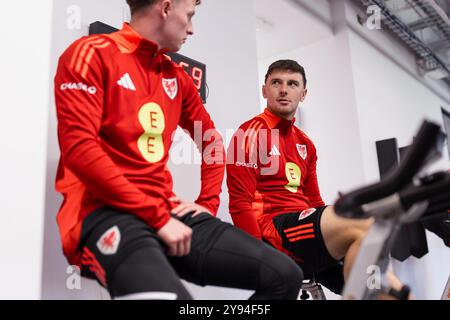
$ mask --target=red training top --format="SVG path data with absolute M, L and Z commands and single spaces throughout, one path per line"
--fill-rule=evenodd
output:
M 201 191 L 196 203 L 216 214 L 219 204 L 219 196 L 224 173 L 224 153 L 222 140 L 204 107 L 192 80 L 183 69 L 174 63 L 158 49 L 156 44 L 143 38 L 125 23 L 122 30 L 108 35 L 99 35 L 84 37 L 74 42 L 60 57 L 55 83 L 55 93 L 58 123 L 58 132 L 61 154 L 56 180 L 56 189 L 65 197 L 57 218 L 65 254 L 71 264 L 79 264 L 80 256 L 78 245 L 83 219 L 97 208 L 107 205 L 136 215 L 158 230 L 168 222 L 173 204 L 167 200 L 174 195 L 172 178 L 167 166 L 168 154 L 172 141 L 172 136 L 179 125 L 194 137 L 194 122 L 201 125 L 202 131 L 211 130 L 203 143 L 203 134 L 195 141 L 201 152 L 206 151 L 202 158 L 201 175 Z
M 295 119 L 290 121 L 279 118 L 267 109 L 263 113 L 244 123 L 232 138 L 228 151 L 227 168 L 227 182 L 229 193 L 229 208 L 234 224 L 256 238 L 264 237 L 266 229 L 270 233 L 273 228 L 265 228 L 272 218 L 279 214 L 297 211 L 323 206 L 324 204 L 319 191 L 316 173 L 317 154 L 314 144 L 301 130 L 294 126 Z

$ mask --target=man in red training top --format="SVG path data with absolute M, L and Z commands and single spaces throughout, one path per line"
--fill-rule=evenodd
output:
M 339 292 L 343 285 L 341 260 L 345 257 L 343 272 L 347 277 L 362 239 L 371 223 L 371 220 L 352 220 L 336 216 L 332 206 L 325 206 L 319 191 L 316 173 L 316 148 L 306 134 L 294 125 L 296 111 L 300 102 L 303 102 L 307 93 L 305 70 L 297 62 L 290 60 L 281 60 L 273 63 L 268 70 L 263 88 L 263 95 L 267 102 L 267 107 L 263 113 L 244 123 L 234 135 L 228 150 L 227 171 L 227 181 L 229 192 L 229 208 L 234 224 L 257 239 L 262 239 L 294 259 L 302 268 L 306 277 L 314 277 L 335 292 Z
M 225 168 L 222 140 L 204 107 L 192 80 L 183 69 L 170 61 L 163 53 L 170 51 L 176 52 L 193 32 L 192 21 L 198 0 L 127 0 L 132 12 L 131 24 L 124 24 L 123 29 L 112 34 L 84 37 L 74 42 L 61 56 L 55 80 L 55 91 L 61 156 L 56 179 L 56 188 L 65 197 L 57 218 L 64 252 L 69 262 L 80 267 L 83 276 L 95 279 L 108 290 L 112 298 L 131 299 L 191 299 L 190 295 L 180 281 L 180 277 L 200 285 L 213 285 L 255 290 L 253 299 L 296 299 L 301 285 L 302 271 L 292 260 L 234 227 L 215 218 L 219 204 L 219 196 Z M 172 178 L 166 164 L 173 134 L 179 125 L 194 137 L 194 127 L 201 126 L 206 141 L 195 141 L 203 154 L 201 170 L 201 192 L 194 204 L 177 199 L 172 190 Z

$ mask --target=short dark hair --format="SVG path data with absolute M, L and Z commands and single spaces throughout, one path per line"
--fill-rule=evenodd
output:
M 265 83 L 266 83 L 269 76 L 276 70 L 284 70 L 282 71 L 288 70 L 296 73 L 300 73 L 302 75 L 304 82 L 304 87 L 306 88 L 307 81 L 304 68 L 294 60 L 284 59 L 286 60 L 279 60 L 272 63 L 269 67 L 267 72 L 265 76 Z
M 135 12 L 136 12 L 146 7 L 153 5 L 157 0 L 126 0 L 126 1 L 130 8 L 132 16 Z M 196 0 L 196 5 L 199 5 L 201 2 L 201 0 Z

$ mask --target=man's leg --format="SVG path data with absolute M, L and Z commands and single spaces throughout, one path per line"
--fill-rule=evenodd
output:
M 187 216 L 181 220 L 193 229 L 192 244 L 192 250 L 188 256 L 180 258 L 171 258 L 171 262 L 181 277 L 191 282 L 201 285 L 210 285 L 251 290 L 256 290 L 250 299 L 297 299 L 302 284 L 303 274 L 300 268 L 287 256 L 262 242 L 255 239 L 244 232 L 207 214 L 202 214 L 193 218 Z
M 108 287 L 111 295 L 114 299 L 127 300 L 133 299 L 150 300 L 190 300 L 192 297 L 183 285 L 164 253 L 163 249 L 157 241 L 155 240 L 154 246 L 146 246 L 136 250 L 127 256 L 120 264 L 115 271 L 110 284 Z
M 96 280 L 107 289 L 113 299 L 164 300 L 187 300 L 192 298 L 183 285 L 178 276 L 166 257 L 164 248 L 152 229 L 148 227 L 146 223 L 134 216 L 107 208 L 101 208 L 88 217 L 83 225 L 84 231 L 82 238 L 83 243 L 82 252 L 82 275 Z
M 344 262 L 344 278 L 347 279 L 360 247 L 361 243 L 365 236 L 369 228 L 373 224 L 373 219 L 350 219 L 341 217 L 336 214 L 333 206 L 328 206 L 323 213 L 320 223 L 320 227 L 326 248 L 332 257 L 337 260 L 340 260 L 345 257 Z
M 365 219 L 352 219 L 340 217 L 335 213 L 333 206 L 329 206 L 325 210 L 322 216 L 320 224 L 325 245 L 331 256 L 338 260 L 344 258 L 344 279 L 347 280 L 363 240 L 373 222 L 373 218 Z M 386 274 L 387 280 L 390 286 L 394 289 L 400 291 L 404 285 L 401 282 L 391 271 L 387 271 Z

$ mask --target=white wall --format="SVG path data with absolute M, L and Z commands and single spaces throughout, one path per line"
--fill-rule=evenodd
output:
M 327 0 L 316 0 L 312 1 L 308 0 L 253 0 L 255 5 L 255 14 L 257 21 L 256 27 L 257 33 L 257 40 L 258 58 L 263 59 L 303 46 L 316 42 L 321 39 L 328 37 L 332 31 L 329 23 L 331 19 L 331 12 L 329 4 Z M 297 27 L 298 20 L 308 26 L 307 33 Z M 292 41 L 286 41 L 286 39 L 292 39 Z
M 206 107 L 216 125 L 217 129 L 221 132 L 224 138 L 228 140 L 241 123 L 249 119 L 259 110 L 258 97 L 258 78 L 256 52 L 256 44 L 255 25 L 252 0 L 241 1 L 234 0 L 232 1 L 205 1 L 198 7 L 194 22 L 194 36 L 182 49 L 180 53 L 197 59 L 207 65 L 207 83 L 209 91 Z M 170 168 L 174 176 L 174 189 L 181 197 L 194 200 L 198 195 L 200 188 L 200 173 L 198 164 L 188 165 L 175 165 L 171 162 Z M 222 220 L 231 221 L 228 211 L 228 194 L 224 180 L 221 198 L 221 204 L 218 215 Z M 190 187 L 186 189 L 185 182 L 190 182 Z M 239 21 L 239 23 L 230 23 L 230 21 Z M 189 138 L 188 143 L 194 148 Z
M 336 1 L 331 2 L 335 34 L 326 39 L 321 39 L 317 42 L 273 57 L 258 61 L 259 67 L 260 83 L 262 83 L 268 65 L 278 59 L 290 58 L 299 61 L 306 69 L 309 93 L 301 108 L 299 126 L 310 135 L 317 145 L 319 158 L 318 163 L 319 184 L 325 201 L 332 204 L 338 191 L 346 191 L 365 184 L 374 182 L 379 179 L 375 142 L 381 139 L 396 137 L 401 147 L 410 143 L 424 117 L 442 124 L 440 106 L 450 108 L 450 91 L 446 85 L 424 78 L 418 73 L 413 55 L 406 49 L 397 43 L 383 30 L 368 31 L 361 26 L 357 25 L 355 11 L 349 2 Z M 403 263 L 395 263 L 394 267 L 400 278 L 412 287 L 414 295 L 420 299 L 439 299 L 450 272 L 450 252 L 435 235 L 427 232 L 430 253 L 421 259 L 411 258 Z M 446 170 L 449 166 L 448 157 L 446 153 L 443 159 L 432 167 L 436 170 Z M 297 30 L 307 30 L 308 26 L 299 21 Z
M 2 15 L 0 22 L 0 37 L 4 45 L 0 53 L 0 69 L 2 73 L 0 80 L 1 111 L 0 124 L 0 145 L 1 149 L 0 166 L 1 170 L 0 189 L 0 197 L 2 205 L 2 221 L 0 225 L 0 299 L 38 299 L 40 295 L 41 276 L 45 181 L 47 120 L 48 114 L 48 95 L 50 54 L 51 18 L 52 0 L 37 1 L 2 2 Z M 20 11 L 20 20 L 16 15 Z
M 52 26 L 51 61 L 50 74 L 51 82 L 46 90 L 50 93 L 50 103 L 46 106 L 49 111 L 47 145 L 48 143 L 47 158 L 45 213 L 45 231 L 42 278 L 42 299 L 97 299 L 108 298 L 108 294 L 93 281 L 82 279 L 81 284 L 81 290 L 67 290 L 66 282 L 71 275 L 66 273 L 68 265 L 63 255 L 56 221 L 56 217 L 62 198 L 54 189 L 54 183 L 59 156 L 59 149 L 56 132 L 56 116 L 53 92 L 53 80 L 56 70 L 58 59 L 62 53 L 72 42 L 88 33 L 89 24 L 98 20 L 120 29 L 124 19 L 129 13 L 124 0 L 103 0 L 99 1 L 79 0 L 74 1 L 68 0 L 59 0 L 54 2 L 52 15 L 50 19 Z
M 335 35 L 306 46 L 266 59 L 258 61 L 261 86 L 268 67 L 271 63 L 279 59 L 294 59 L 304 66 L 306 72 L 308 93 L 305 101 L 299 108 L 300 112 L 297 116 L 297 125 L 311 137 L 318 150 L 318 176 L 321 193 L 325 202 L 330 203 L 335 202 L 338 191 L 345 191 L 361 184 L 364 179 L 362 155 L 360 147 L 360 130 L 357 113 L 349 43 L 347 33 L 337 27 Z M 306 27 L 300 20 L 298 29 L 304 31 Z M 343 14 L 335 10 L 333 14 L 338 15 Z M 298 37 L 303 36 L 300 32 Z
M 197 9 L 197 13 L 194 19 L 194 34 L 180 53 L 207 64 L 207 81 L 210 91 L 207 108 L 220 131 L 225 135 L 226 129 L 232 129 L 258 111 L 256 40 L 254 24 L 253 4 L 252 0 L 230 0 L 228 1 L 205 1 Z M 108 298 L 108 294 L 93 282 L 86 280 L 82 280 L 82 290 L 69 291 L 66 287 L 67 276 L 66 272 L 67 264 L 62 254 L 55 218 L 62 198 L 54 191 L 54 179 L 59 153 L 56 137 L 56 127 L 53 96 L 50 106 L 47 165 L 47 182 L 44 261 L 42 297 L 46 299 L 97 299 Z M 97 1 L 79 0 L 59 0 L 55 2 L 53 18 L 52 75 L 55 74 L 57 59 L 64 49 L 76 39 L 86 34 L 90 23 L 98 20 L 119 28 L 128 14 L 128 9 L 124 6 L 125 0 L 101 0 Z M 187 164 L 176 165 L 170 162 L 169 166 L 173 172 L 175 192 L 182 198 L 195 200 L 200 189 L 199 165 Z M 187 283 L 188 289 L 196 299 L 245 299 L 252 293 L 248 291 L 211 287 L 201 288 Z M 81 11 L 81 29 L 67 29 L 66 23 L 71 16 L 66 10 L 73 4 L 77 5 Z M 227 206 L 228 202 L 228 195 L 225 184 L 218 217 L 229 221 Z
M 357 27 L 354 21 L 355 12 L 351 6 L 346 6 L 347 20 L 350 26 L 348 32 L 351 51 L 352 67 L 360 128 L 360 134 L 365 176 L 365 181 L 370 182 L 379 180 L 376 151 L 374 141 L 395 137 L 400 147 L 411 144 L 413 136 L 417 131 L 422 121 L 427 119 L 442 125 L 441 107 L 450 108 L 450 90 L 441 81 L 431 80 L 420 75 L 415 65 L 415 58 L 386 35 L 386 30 L 376 30 L 370 31 L 366 28 Z M 429 253 L 420 259 L 411 257 L 402 263 L 394 260 L 394 269 L 398 275 L 405 283 L 409 284 L 416 298 L 421 299 L 440 299 L 450 273 L 450 251 L 443 244 L 442 240 L 427 230 Z M 431 167 L 429 171 L 446 170 L 450 167 L 448 153 L 444 151 L 443 158 Z
M 255 26 L 253 0 L 229 0 L 225 1 L 205 1 L 198 7 L 194 22 L 194 36 L 183 48 L 180 53 L 197 59 L 207 65 L 207 82 L 209 89 L 209 95 L 206 107 L 222 136 L 228 140 L 240 124 L 251 117 L 259 111 L 258 96 L 258 81 Z M 169 164 L 174 177 L 174 191 L 182 198 L 195 200 L 200 189 L 200 173 L 198 165 L 177 165 Z M 249 297 L 250 291 L 239 290 L 211 287 L 199 288 L 193 285 L 188 286 L 196 299 L 245 299 Z M 228 191 L 224 180 L 218 217 L 225 221 L 232 221 L 228 212 Z
M 400 147 L 412 144 L 412 137 L 417 131 L 424 118 L 442 124 L 441 106 L 445 106 L 448 110 L 450 105 L 438 97 L 422 84 L 411 77 L 390 60 L 380 54 L 371 46 L 357 35 L 350 31 L 350 41 L 352 49 L 352 60 L 359 119 L 361 130 L 360 135 L 366 181 L 375 181 L 379 179 L 376 151 L 374 141 L 396 137 Z M 398 262 L 394 263 L 394 269 L 405 282 L 411 285 L 414 295 L 419 299 L 440 299 L 443 290 L 450 273 L 450 250 L 444 246 L 442 241 L 432 233 L 427 232 L 429 251 L 427 255 L 420 259 L 412 257 L 403 263 Z M 444 151 L 444 156 L 441 161 L 433 166 L 433 171 L 440 170 L 445 170 L 450 167 L 448 160 L 448 153 Z

